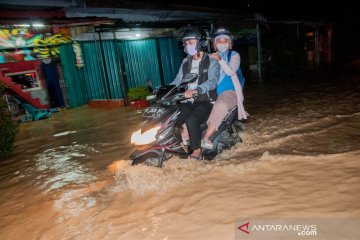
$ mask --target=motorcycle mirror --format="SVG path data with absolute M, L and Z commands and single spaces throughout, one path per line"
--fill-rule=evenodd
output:
M 182 84 L 187 83 L 191 83 L 195 81 L 196 81 L 197 77 L 198 79 L 198 74 L 194 73 L 188 73 L 184 75 L 181 81 Z

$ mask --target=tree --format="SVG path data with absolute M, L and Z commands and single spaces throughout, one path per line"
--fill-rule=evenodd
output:
M 12 120 L 11 115 L 8 109 L 6 102 L 4 98 L 5 85 L 4 85 L 0 83 L 0 154 L 10 152 L 13 148 L 13 144 L 15 136 L 17 132 L 17 124 Z

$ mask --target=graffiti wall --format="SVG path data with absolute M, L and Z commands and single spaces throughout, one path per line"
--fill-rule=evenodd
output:
M 0 29 L 0 63 L 12 62 L 21 61 L 27 61 L 52 57 L 59 56 L 59 44 L 66 43 L 71 41 L 70 35 L 68 29 L 60 29 L 54 29 L 48 33 L 37 33 L 33 32 L 28 29 Z

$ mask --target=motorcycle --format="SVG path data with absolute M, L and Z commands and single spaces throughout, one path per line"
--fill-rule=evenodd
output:
M 140 129 L 134 132 L 131 137 L 131 143 L 140 147 L 129 157 L 132 161 L 132 166 L 141 163 L 152 166 L 159 167 L 163 167 L 163 162 L 169 159 L 175 154 L 182 158 L 186 158 L 190 152 L 187 146 L 183 145 L 183 140 L 180 131 L 176 125 L 181 110 L 179 106 L 182 101 L 186 100 L 184 93 L 186 89 L 186 85 L 193 82 L 198 78 L 197 74 L 189 73 L 184 76 L 179 87 L 173 86 L 166 86 L 159 89 L 156 95 L 156 99 L 155 103 L 143 111 L 142 116 L 147 119 L 145 125 Z M 244 129 L 243 125 L 240 121 L 236 120 L 237 107 L 233 107 L 228 113 L 217 130 L 209 139 L 213 144 L 213 149 L 203 149 L 202 152 L 203 159 L 210 160 L 220 153 L 224 150 L 229 148 L 237 143 L 242 141 L 239 135 Z M 202 137 L 204 136 L 207 127 L 206 122 L 201 125 Z

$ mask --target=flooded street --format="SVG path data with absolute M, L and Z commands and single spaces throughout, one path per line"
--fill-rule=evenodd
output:
M 83 107 L 59 112 L 49 119 L 21 124 L 15 143 L 16 151 L 0 162 L 0 239 L 154 239 L 158 240 L 187 239 L 234 239 L 236 219 L 251 217 L 290 218 L 310 217 L 319 218 L 335 217 L 347 219 L 360 217 L 360 60 L 353 60 L 346 68 L 323 75 L 318 74 L 306 79 L 248 84 L 245 89 L 245 107 L 250 116 L 242 134 L 243 142 L 223 153 L 213 161 L 196 161 L 174 157 L 168 161 L 162 169 L 144 166 L 130 166 L 129 156 L 135 148 L 130 144 L 131 133 L 139 128 L 141 121 L 139 113 L 122 108 L 108 110 Z

